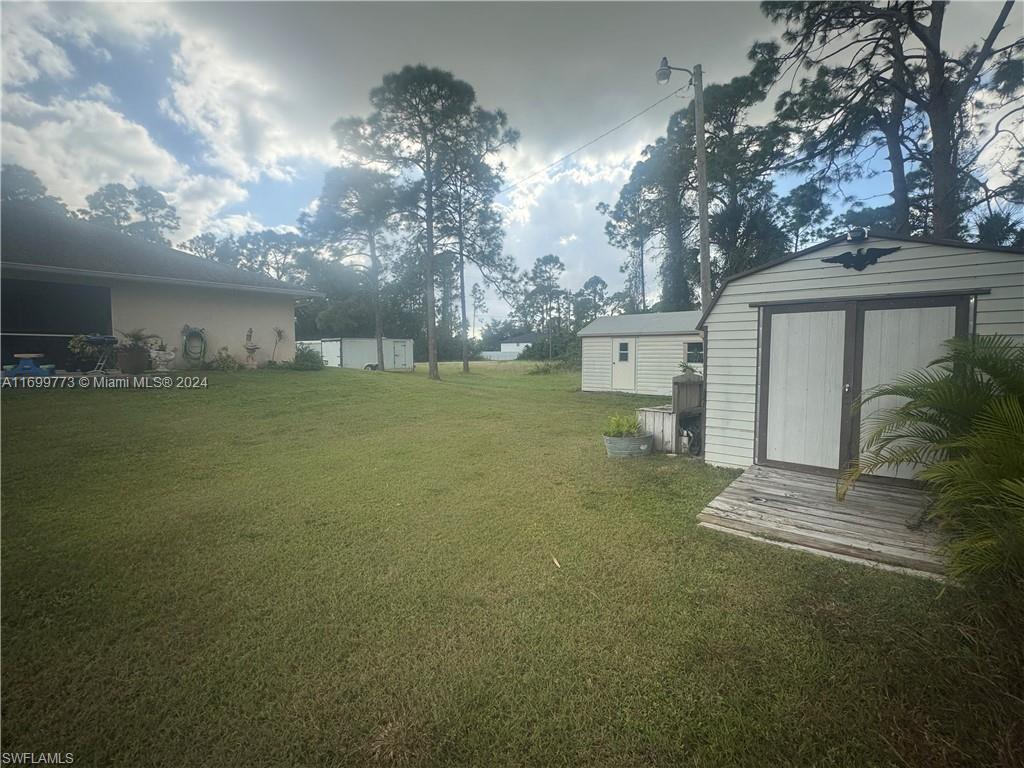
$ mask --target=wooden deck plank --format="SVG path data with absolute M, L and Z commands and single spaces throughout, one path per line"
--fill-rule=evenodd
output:
M 911 510 L 910 515 L 907 508 L 882 509 L 873 505 L 864 508 L 823 501 L 814 498 L 809 494 L 795 494 L 777 491 L 766 485 L 745 485 L 729 488 L 718 497 L 737 503 L 756 505 L 761 503 L 778 506 L 811 509 L 842 518 L 854 518 L 880 527 L 905 528 L 919 516 L 918 510 Z
M 747 495 L 720 495 L 716 501 L 728 504 L 737 509 L 761 510 L 777 514 L 791 514 L 827 518 L 836 524 L 848 524 L 858 527 L 888 531 L 898 538 L 916 538 L 930 535 L 934 529 L 931 524 L 911 528 L 910 524 L 916 520 L 916 515 L 895 517 L 861 513 L 857 510 L 837 510 L 824 505 L 815 504 L 811 499 L 796 499 L 774 496 L 762 492 L 757 494 Z
M 735 506 L 726 501 L 716 499 L 709 503 L 708 508 L 726 514 L 767 522 L 776 521 L 782 524 L 791 524 L 795 526 L 863 538 L 867 540 L 903 546 L 925 552 L 933 551 L 938 542 L 916 532 L 905 529 L 903 532 L 871 526 L 867 526 L 825 515 L 816 515 L 792 509 L 771 508 L 764 506 L 753 508 L 746 506 Z
M 897 530 L 907 530 L 908 525 L 916 521 L 920 514 L 917 510 L 899 509 L 883 509 L 873 506 L 866 509 L 837 503 L 823 502 L 807 494 L 795 495 L 783 492 L 777 492 L 767 486 L 743 486 L 731 487 L 717 497 L 735 504 L 753 506 L 764 505 L 805 510 L 837 517 L 841 520 L 848 519 L 862 524 Z
M 842 503 L 835 500 L 835 479 L 806 473 L 756 466 L 749 468 L 708 505 L 697 518 L 709 527 L 774 541 L 788 542 L 806 549 L 931 573 L 941 573 L 944 566 L 938 551 L 941 539 L 938 531 L 930 524 L 911 529 L 907 524 L 919 521 L 925 502 L 924 494 L 916 489 L 865 483 L 858 484 Z
M 846 526 L 833 526 L 829 524 L 789 515 L 774 515 L 746 510 L 738 511 L 723 509 L 714 502 L 709 506 L 715 516 L 727 520 L 739 520 L 763 527 L 767 532 L 777 528 L 805 532 L 810 535 L 844 540 L 852 547 L 859 542 L 865 549 L 901 551 L 934 559 L 934 547 L 923 541 L 898 540 L 875 531 L 867 531 Z
M 720 527 L 733 529 L 766 538 L 798 544 L 813 549 L 837 553 L 874 562 L 881 562 L 931 572 L 941 572 L 942 567 L 940 563 L 908 551 L 872 546 L 865 541 L 821 535 L 816 535 L 809 531 L 779 525 L 763 526 L 745 519 L 734 519 L 727 517 L 703 514 L 698 517 L 703 522 L 713 522 Z

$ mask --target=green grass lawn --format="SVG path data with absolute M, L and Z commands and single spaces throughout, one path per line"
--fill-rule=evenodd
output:
M 608 461 L 599 434 L 607 416 L 642 399 L 577 392 L 578 374 L 528 375 L 518 364 L 478 364 L 469 376 L 445 365 L 441 384 L 413 375 L 348 371 L 239 373 L 212 376 L 206 391 L 3 392 L 2 673 L 3 751 L 72 751 L 76 766 L 553 765 L 829 766 L 1019 764 L 1024 734 L 1020 683 L 1007 677 L 1020 659 L 987 657 L 975 626 L 963 623 L 968 599 L 960 590 L 929 581 L 841 563 L 698 528 L 694 516 L 735 474 L 676 457 Z

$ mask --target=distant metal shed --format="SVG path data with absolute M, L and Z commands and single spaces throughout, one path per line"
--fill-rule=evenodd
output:
M 687 362 L 699 372 L 703 369 L 703 333 L 696 328 L 702 314 L 697 311 L 634 314 L 600 317 L 579 331 L 582 342 L 582 390 L 587 391 L 614 391 L 670 396 L 672 392 L 672 378 L 680 373 L 680 363 Z

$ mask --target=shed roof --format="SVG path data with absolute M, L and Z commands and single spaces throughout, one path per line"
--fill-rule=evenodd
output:
M 733 282 L 762 271 L 767 270 L 813 252 L 848 241 L 854 247 L 871 240 L 889 240 L 932 245 L 956 247 L 974 250 L 1008 253 L 1024 257 L 1024 250 L 1014 247 L 993 246 L 956 240 L 930 238 L 926 237 L 902 235 L 878 230 L 870 230 L 862 240 L 850 240 L 847 235 L 841 235 L 808 247 L 727 277 L 722 283 L 705 310 L 700 315 L 698 327 L 703 329 L 707 320 L 727 286 Z
M 682 311 L 678 312 L 666 312 L 629 314 L 601 317 L 596 319 L 579 331 L 578 336 L 645 335 L 677 335 L 686 334 L 699 335 L 697 324 L 701 316 L 700 311 Z
M 2 249 L 4 269 L 73 276 L 168 283 L 315 297 L 316 292 L 254 272 L 244 270 L 126 235 L 108 227 L 72 219 L 25 202 L 4 202 L 2 206 Z

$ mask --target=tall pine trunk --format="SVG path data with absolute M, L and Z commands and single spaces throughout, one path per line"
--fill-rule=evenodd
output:
M 642 239 L 639 244 L 638 256 L 639 260 L 639 265 L 641 309 L 645 312 L 647 311 L 646 298 L 646 291 L 644 243 L 643 243 Z
M 905 58 L 902 40 L 899 30 L 894 27 L 889 34 L 892 47 L 892 59 L 894 63 L 893 82 L 897 87 L 893 93 L 889 118 L 881 127 L 885 138 L 893 190 L 893 224 L 896 234 L 910 235 L 910 215 L 909 192 L 906 176 L 905 160 L 901 140 L 906 107 L 906 98 L 903 91 L 906 85 Z
M 683 249 L 682 212 L 677 194 L 672 188 L 664 189 L 666 196 L 665 214 L 666 218 L 664 223 L 666 252 L 662 266 L 662 298 L 667 310 L 675 311 L 689 308 L 689 292 L 685 282 L 678 279 L 681 275 L 685 274 Z
M 440 380 L 438 365 L 435 291 L 434 284 L 434 182 L 431 158 L 428 152 L 424 170 L 425 218 L 426 241 L 424 270 L 428 364 L 428 374 L 431 379 Z
M 460 205 L 458 227 L 459 266 L 458 275 L 460 299 L 460 331 L 462 351 L 462 369 L 464 373 L 470 373 L 467 307 L 465 279 L 465 242 L 461 207 Z
M 385 370 L 383 346 L 383 317 L 380 306 L 380 265 L 377 258 L 375 236 L 371 233 L 368 238 L 371 263 L 373 307 L 378 370 Z
M 934 236 L 943 239 L 957 239 L 960 215 L 957 192 L 955 159 L 953 141 L 953 122 L 946 103 L 941 102 L 929 104 L 928 113 L 932 137 L 931 163 L 933 191 L 932 223 Z
M 460 244 L 459 269 L 461 315 L 462 367 L 464 373 L 470 372 L 470 361 L 468 328 L 467 307 L 465 285 L 464 262 L 464 258 L 461 252 L 462 248 Z
M 893 212 L 893 225 L 895 233 L 906 235 L 910 233 L 909 191 L 906 177 L 905 166 L 900 138 L 900 128 L 889 125 L 884 131 L 886 144 L 889 156 L 889 161 L 892 184 Z
M 926 67 L 929 84 L 928 102 L 924 107 L 928 117 L 932 143 L 930 156 L 932 181 L 932 230 L 935 237 L 953 239 L 957 235 L 959 215 L 956 187 L 956 173 L 953 144 L 954 130 L 953 121 L 959 105 L 955 104 L 946 75 L 946 63 L 941 51 L 941 35 L 946 7 L 941 3 L 933 3 L 930 9 L 931 19 L 926 33 L 932 45 L 925 47 Z

